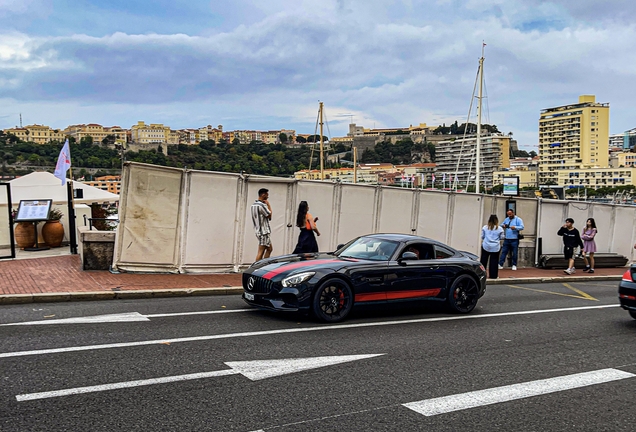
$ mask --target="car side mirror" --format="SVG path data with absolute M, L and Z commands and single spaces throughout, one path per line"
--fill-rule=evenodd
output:
M 339 244 L 336 249 L 336 250 L 340 250 L 343 246 L 344 247 L 345 244 Z
M 401 263 L 405 261 L 417 260 L 419 259 L 417 255 L 413 252 L 411 252 L 407 251 L 408 252 L 404 252 L 397 262 Z

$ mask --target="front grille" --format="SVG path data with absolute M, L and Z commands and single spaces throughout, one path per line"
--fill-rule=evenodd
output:
M 260 277 L 247 274 L 243 274 L 243 287 L 248 291 L 252 293 L 263 294 L 268 294 L 271 290 L 273 283 L 271 280 Z M 252 284 L 250 287 L 250 279 L 254 279 Z

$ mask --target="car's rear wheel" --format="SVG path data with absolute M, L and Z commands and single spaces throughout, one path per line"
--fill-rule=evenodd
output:
M 629 314 L 630 314 L 632 318 L 636 319 L 636 311 L 632 310 L 629 310 Z
M 350 286 L 345 281 L 338 279 L 330 279 L 323 282 L 314 293 L 312 308 L 313 313 L 319 320 L 327 322 L 337 322 L 346 318 L 352 309 L 353 301 L 353 294 Z
M 477 283 L 474 278 L 464 273 L 454 280 L 449 291 L 447 302 L 452 311 L 458 313 L 470 313 L 475 307 L 479 298 L 479 288 Z

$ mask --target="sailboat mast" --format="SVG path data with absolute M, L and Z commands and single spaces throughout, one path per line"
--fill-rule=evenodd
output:
M 475 189 L 476 193 L 480 193 L 480 181 L 481 161 L 480 157 L 481 137 L 482 111 L 482 103 L 483 81 L 484 50 L 485 44 L 482 44 L 482 55 L 479 61 L 479 79 L 478 102 L 477 136 L 476 139 L 476 174 Z
M 320 126 L 320 179 L 324 181 L 324 153 L 323 130 L 323 102 L 320 102 L 319 108 Z

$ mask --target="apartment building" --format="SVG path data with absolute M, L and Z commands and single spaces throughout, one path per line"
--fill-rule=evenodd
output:
M 610 159 L 610 166 L 614 168 L 627 167 L 632 167 L 636 166 L 636 153 L 626 152 L 617 152 L 611 154 Z
M 143 144 L 153 144 L 160 143 L 164 144 L 169 142 L 168 141 L 171 136 L 171 131 L 169 127 L 162 124 L 147 124 L 143 121 L 138 121 L 138 123 L 131 127 L 131 138 L 134 143 Z
M 12 128 L 2 130 L 6 134 L 11 134 L 16 136 L 20 140 L 26 142 L 32 142 L 38 144 L 46 144 L 52 141 L 57 141 L 62 142 L 67 138 L 64 132 L 58 129 L 53 129 L 48 126 L 34 124 L 28 126 Z
M 83 138 L 90 136 L 92 137 L 94 143 L 98 144 L 100 143 L 109 136 L 115 136 L 115 142 L 119 144 L 125 144 L 127 141 L 127 130 L 123 129 L 119 126 L 105 127 L 99 124 L 80 124 L 78 125 L 71 125 L 64 129 L 64 134 L 74 138 L 78 143 Z
M 119 195 L 121 191 L 121 176 L 102 176 L 98 177 L 91 181 L 82 181 L 84 184 Z
M 527 187 L 531 187 L 535 188 L 539 186 L 538 181 L 538 169 L 520 168 L 507 170 L 497 171 L 493 172 L 493 185 L 499 185 L 503 184 L 503 179 L 506 177 L 519 177 L 519 188 Z
M 214 128 L 210 125 L 205 126 L 207 136 L 207 140 L 212 140 L 216 142 L 214 143 L 219 143 L 223 138 L 223 126 L 219 125 L 215 128 Z
M 621 148 L 625 150 L 631 149 L 636 147 L 636 128 L 635 128 L 624 132 L 625 133 L 610 135 L 609 138 L 609 147 L 612 148 L 614 147 Z
M 577 103 L 545 109 L 541 111 L 539 122 L 539 180 L 541 184 L 553 183 L 564 186 L 558 181 L 570 178 L 568 172 L 574 170 L 605 168 L 609 166 L 609 103 L 597 103 L 594 95 L 581 95 Z M 565 174 L 560 173 L 565 170 Z
M 438 177 L 445 175 L 462 184 L 466 184 L 469 179 L 473 185 L 476 172 L 476 135 L 471 135 L 464 138 L 459 138 L 439 141 L 436 146 L 436 159 Z M 501 134 L 483 134 L 480 139 L 480 184 L 488 188 L 493 186 L 493 174 L 497 171 L 510 167 L 510 136 Z
M 561 186 L 572 188 L 580 187 L 585 188 L 613 187 L 631 185 L 636 185 L 636 168 L 632 167 L 615 168 L 605 167 L 606 168 L 563 170 L 558 170 L 557 184 Z

